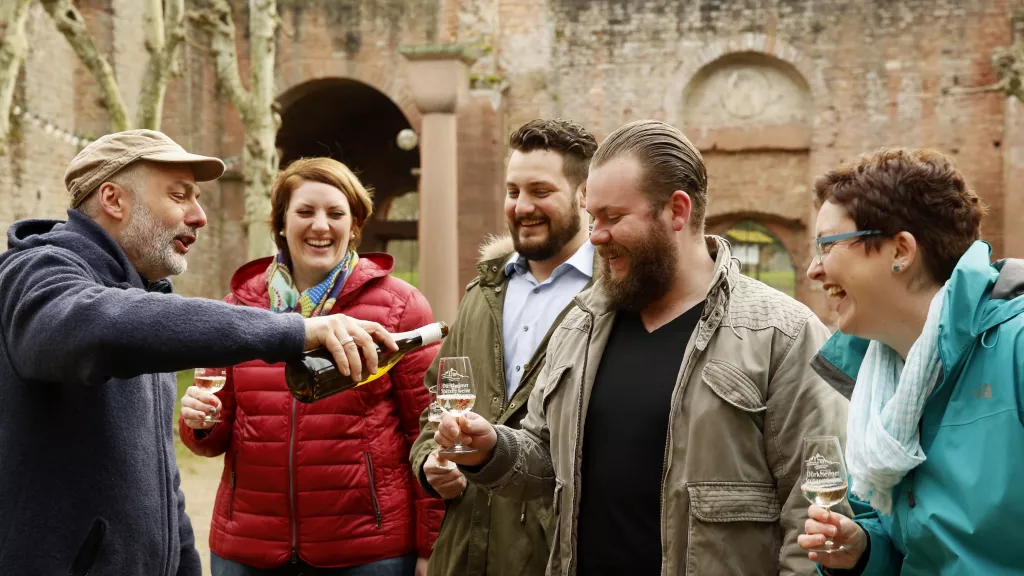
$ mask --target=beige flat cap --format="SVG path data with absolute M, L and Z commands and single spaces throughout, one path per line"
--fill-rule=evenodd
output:
M 208 181 L 218 179 L 226 169 L 221 159 L 189 153 L 162 132 L 141 129 L 119 132 L 103 136 L 86 146 L 70 163 L 64 177 L 66 187 L 71 196 L 71 208 L 77 207 L 104 182 L 120 170 L 137 160 L 145 160 L 153 162 L 191 165 L 196 181 Z

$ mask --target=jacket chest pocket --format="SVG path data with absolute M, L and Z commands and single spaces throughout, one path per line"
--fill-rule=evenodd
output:
M 722 361 L 713 359 L 708 362 L 703 369 L 701 375 L 703 381 L 712 391 L 716 397 L 738 411 L 734 413 L 736 417 L 748 419 L 754 423 L 758 430 L 763 430 L 765 413 L 767 409 L 761 391 L 755 382 L 737 367 Z
M 685 574 L 689 576 L 731 574 L 741 574 L 745 576 L 777 575 L 779 571 L 778 561 L 781 542 L 779 523 L 781 506 L 774 484 L 754 482 L 694 482 L 688 484 L 689 508 L 686 566 Z

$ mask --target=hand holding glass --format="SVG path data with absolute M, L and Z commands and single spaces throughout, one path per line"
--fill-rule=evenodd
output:
M 448 357 L 440 359 L 437 403 L 443 412 L 457 418 L 471 410 L 475 402 L 475 391 L 469 357 Z M 475 448 L 469 448 L 461 446 L 461 436 L 451 448 L 440 450 L 438 454 L 469 454 L 478 452 Z
M 194 385 L 202 389 L 211 393 L 219 392 L 224 386 L 226 382 L 226 368 L 196 368 L 194 374 Z M 210 423 L 223 422 L 223 420 L 208 415 L 204 418 L 204 422 Z
M 801 490 L 809 502 L 830 511 L 831 507 L 843 501 L 847 492 L 847 472 L 840 443 L 837 437 L 831 436 L 805 438 L 803 444 L 803 462 L 801 478 Z M 822 548 L 811 551 L 822 553 L 833 553 L 849 549 L 849 546 L 842 545 L 838 546 L 829 537 Z

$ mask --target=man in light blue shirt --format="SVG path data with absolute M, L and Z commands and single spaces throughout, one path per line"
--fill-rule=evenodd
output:
M 530 261 L 519 253 L 515 254 L 504 268 L 509 280 L 503 310 L 503 330 L 504 354 L 507 397 L 511 398 L 518 387 L 523 373 L 523 367 L 527 365 L 555 320 L 578 293 L 587 287 L 593 275 L 595 247 L 587 239 L 568 259 L 557 265 L 547 278 L 541 281 L 531 272 Z
M 534 120 L 517 129 L 509 139 L 510 154 L 506 175 L 505 213 L 510 234 L 491 240 L 482 247 L 477 276 L 467 288 L 456 319 L 436 358 L 462 356 L 470 358 L 474 378 L 475 414 L 492 422 L 518 428 L 527 411 L 527 402 L 545 361 L 548 338 L 578 292 L 590 285 L 594 270 L 595 247 L 589 242 L 589 218 L 585 209 L 585 184 L 597 142 L 584 128 L 568 120 Z M 412 448 L 410 457 L 416 477 L 428 492 L 449 500 L 443 525 L 434 547 L 429 568 L 430 576 L 481 576 L 509 574 L 543 574 L 547 564 L 555 519 L 550 502 L 538 501 L 525 503 L 490 494 L 474 486 L 468 486 L 461 470 L 446 468 L 437 456 L 433 430 L 422 416 L 422 431 Z M 439 360 L 435 360 L 425 377 L 427 387 L 435 386 Z

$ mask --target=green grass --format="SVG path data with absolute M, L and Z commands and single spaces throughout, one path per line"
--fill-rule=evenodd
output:
M 405 281 L 415 287 L 418 287 L 418 270 L 412 270 L 410 271 L 396 271 L 392 272 L 392 276 L 396 277 Z
M 796 280 L 795 271 L 762 271 L 757 279 L 764 283 L 785 293 L 791 296 L 795 296 L 795 282 Z M 755 276 L 751 273 L 746 275 L 753 277 Z
M 181 399 L 184 395 L 187 388 L 192 384 L 193 378 L 193 370 L 185 370 L 177 373 L 177 394 L 174 409 L 173 429 L 174 433 L 175 450 L 179 468 L 187 467 L 191 461 L 198 459 L 202 457 L 193 453 L 181 442 L 178 430 L 181 403 Z

